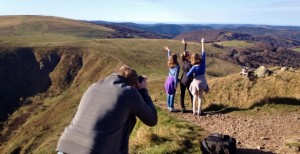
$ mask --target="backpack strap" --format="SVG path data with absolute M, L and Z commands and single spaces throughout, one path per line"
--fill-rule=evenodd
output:
M 204 148 L 208 150 L 208 152 L 214 152 L 207 144 L 206 140 L 207 140 L 205 137 L 204 142 L 203 144 Z

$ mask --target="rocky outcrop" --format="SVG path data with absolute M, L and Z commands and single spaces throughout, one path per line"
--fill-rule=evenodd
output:
M 26 98 L 47 91 L 50 86 L 55 82 L 59 84 L 61 89 L 66 89 L 72 82 L 76 75 L 78 71 L 82 66 L 82 55 L 78 52 L 74 53 L 62 52 L 62 50 L 77 50 L 75 49 L 67 49 L 55 48 L 51 49 L 43 48 L 0 48 L 0 121 L 5 121 L 10 114 L 26 102 Z M 57 76 L 49 76 L 58 65 L 65 65 L 64 69 L 59 73 L 66 73 L 57 81 L 52 80 Z

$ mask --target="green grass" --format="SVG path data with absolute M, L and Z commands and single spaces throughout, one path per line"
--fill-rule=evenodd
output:
M 133 133 L 131 137 L 130 153 L 154 153 L 152 154 L 159 153 L 200 153 L 200 146 L 199 142 L 207 133 L 198 127 L 192 124 L 182 120 L 177 119 L 165 112 L 158 108 L 159 117 L 158 124 L 154 127 L 147 127 L 139 122 Z
M 246 48 L 254 46 L 254 45 L 253 43 L 249 43 L 244 41 L 223 41 L 219 43 L 222 45 L 228 47 L 233 47 Z

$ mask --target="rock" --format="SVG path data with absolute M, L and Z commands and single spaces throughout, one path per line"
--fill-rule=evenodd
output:
M 269 138 L 265 137 L 260 137 L 261 140 L 269 140 Z
M 293 71 L 294 73 L 295 69 L 293 68 L 289 68 L 289 71 Z
M 282 66 L 281 71 L 286 71 L 287 69 L 287 67 L 283 67 Z
M 270 71 L 264 66 L 261 66 L 255 70 L 254 73 L 256 76 L 260 78 L 261 77 L 269 76 L 270 75 Z
M 259 150 L 264 149 L 264 147 L 262 146 L 257 146 L 258 151 Z

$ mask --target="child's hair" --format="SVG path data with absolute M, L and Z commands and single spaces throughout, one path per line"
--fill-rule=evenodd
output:
M 138 84 L 138 76 L 137 72 L 133 69 L 127 66 L 121 66 L 117 72 L 118 74 L 119 75 L 125 78 L 125 82 L 130 86 L 134 86 Z
M 177 55 L 173 53 L 173 55 L 172 53 L 168 60 L 168 64 L 167 62 L 169 68 L 173 68 L 175 66 L 180 64 L 178 64 Z
M 200 63 L 202 59 L 203 58 L 199 55 L 201 54 L 195 53 L 194 52 L 191 56 L 191 64 L 194 65 L 200 64 Z
M 189 51 L 183 51 L 181 54 L 181 58 L 182 62 L 186 61 L 190 61 Z

